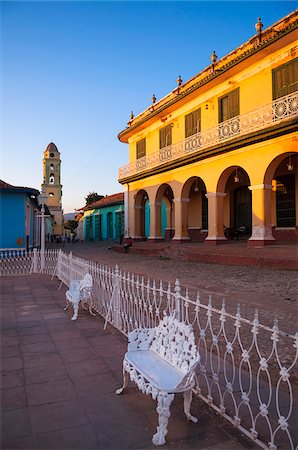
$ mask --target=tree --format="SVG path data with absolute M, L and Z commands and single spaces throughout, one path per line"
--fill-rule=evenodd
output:
M 70 220 L 64 223 L 64 228 L 71 231 L 73 233 L 78 226 L 78 222 L 75 220 Z
M 86 203 L 86 205 L 90 205 L 90 204 L 102 199 L 105 196 L 101 195 L 100 195 L 95 192 L 91 192 L 85 197 Z

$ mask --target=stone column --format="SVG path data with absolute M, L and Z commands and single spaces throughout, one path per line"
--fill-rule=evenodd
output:
M 187 221 L 188 215 L 188 204 L 191 200 L 188 198 L 178 198 L 180 199 L 175 199 L 173 200 L 175 204 L 175 234 L 172 240 L 175 241 L 186 241 L 190 240 L 190 238 L 188 232 L 188 219 Z
M 124 188 L 124 222 L 125 236 L 126 238 L 129 237 L 129 185 L 125 185 Z
M 252 193 L 252 234 L 248 242 L 248 246 L 258 247 L 262 247 L 266 245 L 274 243 L 275 241 L 272 234 L 271 209 L 270 207 L 271 205 L 272 185 L 268 185 L 260 184 L 261 185 L 248 186 Z
M 219 192 L 212 192 L 205 195 L 208 199 L 208 235 L 204 242 L 210 245 L 217 245 L 228 242 L 224 234 L 224 199 L 227 194 Z
M 154 204 L 155 203 L 150 204 L 150 235 L 148 239 L 154 241 L 158 240 L 162 240 L 163 238 L 161 234 L 161 202 L 157 202 Z
M 143 208 L 142 206 L 134 206 L 134 231 L 133 236 L 132 236 L 134 240 L 142 240 L 143 238 L 143 236 L 141 234 L 141 216 Z

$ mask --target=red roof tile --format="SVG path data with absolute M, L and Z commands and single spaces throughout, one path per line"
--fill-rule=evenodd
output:
M 83 208 L 81 209 L 86 210 L 98 208 L 109 205 L 123 202 L 124 200 L 124 193 L 122 192 L 123 193 L 118 193 L 106 196 L 100 200 L 97 201 L 92 203 L 92 204 L 87 205 Z
M 1 180 L 0 181 L 0 189 L 3 190 L 23 191 L 24 193 L 24 191 L 31 194 L 35 195 L 39 195 L 39 191 L 37 189 L 28 187 L 20 186 L 14 186 Z

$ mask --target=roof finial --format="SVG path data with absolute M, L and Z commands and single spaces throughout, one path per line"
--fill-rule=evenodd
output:
M 215 52 L 215 50 L 213 50 L 213 52 L 211 56 L 210 57 L 212 64 L 212 72 L 214 72 L 214 67 L 215 63 L 217 60 L 217 56 Z
M 258 34 L 259 42 L 260 44 L 262 39 L 262 35 L 263 23 L 261 22 L 261 18 L 259 17 L 257 22 L 255 26 L 257 32 Z

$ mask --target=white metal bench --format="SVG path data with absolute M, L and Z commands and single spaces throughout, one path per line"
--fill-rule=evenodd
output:
M 123 362 L 123 386 L 115 392 L 120 395 L 128 385 L 129 378 L 136 383 L 138 387 L 143 393 L 151 394 L 153 399 L 157 399 L 158 426 L 157 431 L 153 436 L 152 441 L 154 445 L 162 445 L 166 442 L 165 437 L 167 433 L 168 420 L 170 416 L 170 407 L 176 393 L 184 393 L 184 411 L 188 420 L 195 423 L 199 420 L 190 414 L 190 409 L 192 398 L 192 389 L 195 384 L 195 370 L 199 362 L 199 353 L 195 341 L 194 334 L 191 327 L 179 321 L 172 316 L 166 316 L 157 327 L 148 329 L 137 328 L 128 334 L 128 349 Z
M 66 306 L 63 310 L 67 310 L 70 302 L 73 306 L 74 313 L 71 320 L 76 320 L 78 316 L 79 304 L 81 300 L 84 307 L 84 303 L 91 299 L 92 289 L 93 284 L 92 275 L 86 273 L 82 280 L 75 280 L 71 281 L 69 288 L 66 292 Z M 89 313 L 93 314 L 91 310 L 91 300 L 89 303 Z

